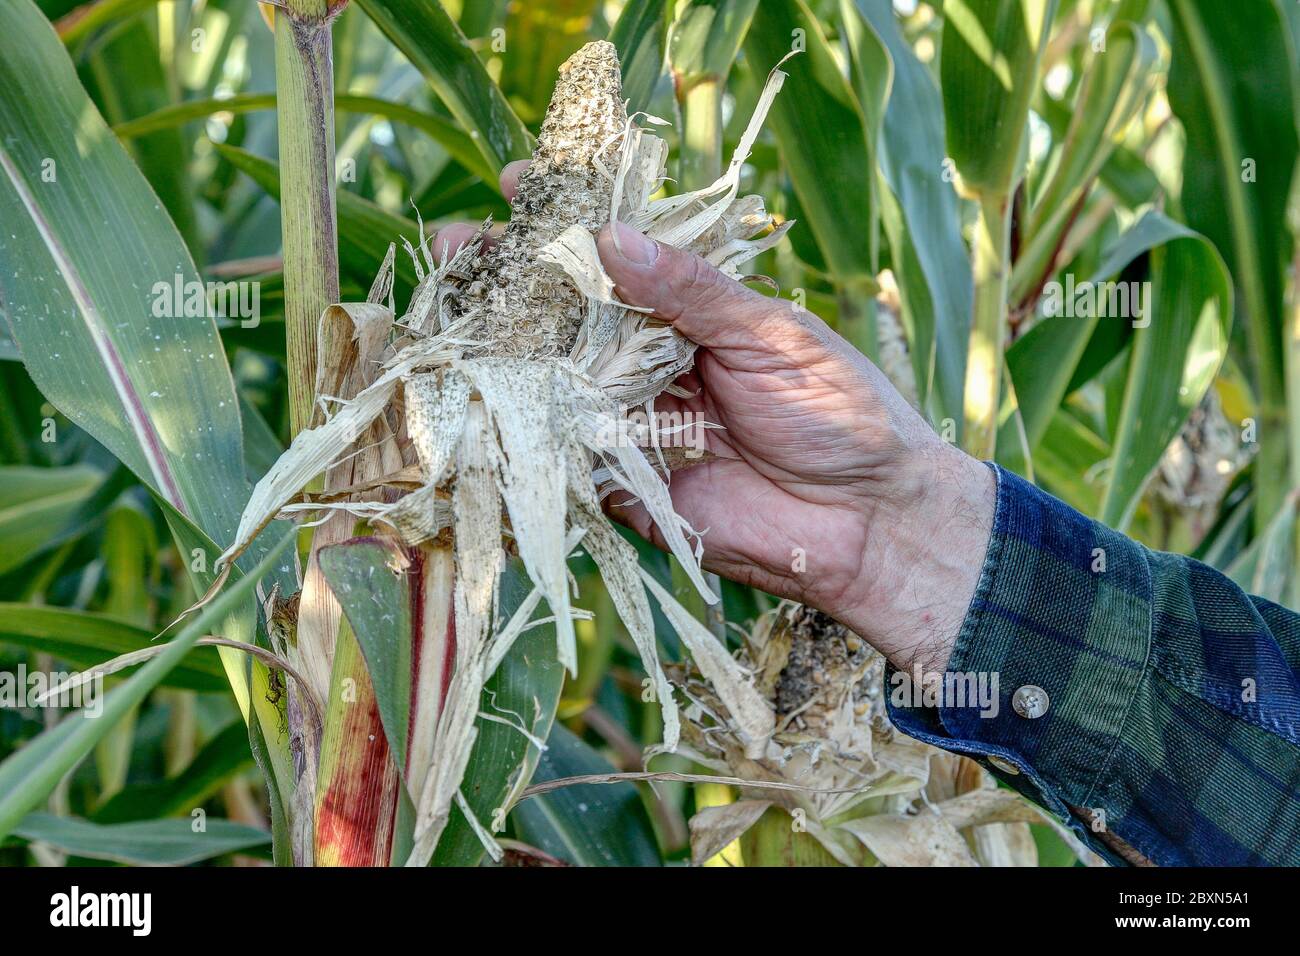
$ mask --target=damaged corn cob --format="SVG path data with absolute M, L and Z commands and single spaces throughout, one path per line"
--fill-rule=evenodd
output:
M 436 265 L 426 240 L 408 249 L 421 279 L 405 313 L 397 314 L 392 297 L 392 249 L 366 303 L 332 307 L 322 316 L 316 426 L 303 431 L 255 488 L 222 563 L 227 565 L 277 516 L 312 513 L 345 538 L 358 518 L 409 548 L 450 540 L 454 563 L 455 657 L 438 719 L 416 723 L 410 752 L 423 755 L 406 782 L 418 815 L 410 863 L 426 864 L 449 817 L 471 751 L 481 689 L 544 598 L 556 622 L 558 660 L 572 672 L 577 661 L 566 559 L 580 543 L 598 564 L 616 609 L 635 642 L 664 714 L 664 749 L 677 748 L 680 724 L 671 688 L 657 659 L 649 596 L 660 603 L 703 673 L 726 701 L 746 749 L 761 754 L 774 725 L 771 709 L 727 650 L 638 567 L 635 552 L 601 513 L 601 498 L 615 491 L 640 499 L 705 600 L 716 601 L 699 567 L 700 535 L 672 510 L 663 458 L 653 452 L 658 437 L 628 411 L 649 405 L 692 363 L 694 346 L 668 325 L 618 301 L 598 257 L 594 235 L 607 223 L 620 220 L 664 243 L 697 253 L 728 274 L 779 240 L 790 223 L 775 227 L 758 196 L 739 196 L 740 170 L 785 75 L 774 69 L 727 171 L 709 188 L 667 198 L 651 198 L 663 183 L 667 145 L 626 113 L 615 47 L 601 41 L 583 47 L 563 65 L 532 163 L 521 179 L 505 236 L 485 254 L 474 241 Z M 322 697 L 327 693 L 337 604 L 316 592 L 319 626 L 300 617 L 297 645 L 288 648 Z M 536 590 L 509 622 L 497 620 L 493 610 L 508 547 L 517 552 Z M 324 474 L 325 494 L 302 493 Z M 314 563 L 309 565 L 303 595 L 313 590 Z
M 736 802 L 702 809 L 690 820 L 692 860 L 698 866 L 740 839 L 746 866 L 785 863 L 795 859 L 849 865 L 969 866 L 980 865 L 1036 865 L 1037 858 L 1028 823 L 1050 825 L 1085 863 L 1101 862 L 1067 828 L 1011 790 L 998 789 L 993 779 L 974 762 L 904 736 L 891 726 L 885 707 L 885 660 L 863 640 L 822 612 L 784 601 L 747 634 L 737 662 L 755 675 L 755 687 L 773 713 L 776 725 L 758 753 L 715 685 L 694 666 L 673 665 L 672 678 L 687 701 L 680 753 L 715 772 L 755 782 Z

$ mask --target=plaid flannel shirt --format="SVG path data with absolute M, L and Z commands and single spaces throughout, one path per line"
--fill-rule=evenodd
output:
M 1169 865 L 1300 865 L 1300 615 L 1247 593 L 1218 571 L 1181 555 L 1154 552 L 1065 505 L 1012 473 L 997 467 L 996 518 L 979 583 L 947 667 L 948 673 L 997 675 L 997 714 L 942 699 L 936 707 L 890 707 L 891 718 L 903 733 L 976 759 L 1004 782 L 1065 819 L 1100 855 L 1114 863 Z M 1047 709 L 1038 717 L 1022 716 L 1013 704 L 1016 690 L 1028 686 L 1046 692 Z

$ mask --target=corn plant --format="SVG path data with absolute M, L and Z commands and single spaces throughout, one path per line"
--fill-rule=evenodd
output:
M 674 513 L 666 482 L 694 459 L 664 446 L 652 404 L 694 361 L 693 343 L 615 296 L 593 238 L 606 223 L 626 223 L 815 311 L 878 364 L 945 439 L 1027 476 L 1069 503 L 1155 547 L 1194 554 L 1270 599 L 1295 603 L 1300 442 L 1300 315 L 1295 294 L 1296 16 L 1278 0 L 1241 0 L 1229 16 L 1210 0 L 541 0 L 318 0 L 178 2 L 4 0 L 0 76 L 0 679 L 0 856 L 9 864 L 263 862 L 291 865 L 1066 865 L 1098 861 L 1061 822 L 995 784 L 976 764 L 905 738 L 888 723 L 883 658 L 833 619 L 703 572 L 696 530 Z M 614 490 L 644 503 L 668 548 L 663 553 L 608 523 L 601 500 Z M 436 228 L 462 220 L 483 228 L 468 246 L 434 248 Z M 498 174 L 519 159 L 531 159 L 509 203 Z

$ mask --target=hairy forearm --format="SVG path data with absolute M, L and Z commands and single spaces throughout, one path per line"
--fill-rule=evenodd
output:
M 993 523 L 997 484 L 990 468 L 948 445 L 938 443 L 916 452 L 905 487 L 907 501 L 884 501 L 874 507 L 858 585 L 839 607 L 826 609 L 882 651 L 898 669 L 910 671 L 918 664 L 926 672 L 942 670 L 948 660 L 978 583 Z

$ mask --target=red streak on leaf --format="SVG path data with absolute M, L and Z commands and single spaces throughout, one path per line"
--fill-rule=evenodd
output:
M 411 656 L 411 678 L 407 734 L 407 769 L 409 773 L 410 742 L 414 737 L 419 704 L 419 682 L 422 660 L 426 605 L 423 583 L 425 579 L 425 556 L 419 548 L 412 548 L 405 551 L 409 563 L 406 573 L 409 591 Z
M 399 779 L 384 732 L 376 700 L 367 678 L 357 680 L 357 701 L 348 707 L 339 739 L 351 745 L 334 766 L 317 810 L 316 832 L 317 864 L 335 866 L 388 866 L 390 856 Z
M 449 607 L 444 645 L 444 655 L 441 690 L 439 704 L 439 713 L 440 715 L 445 704 L 453 671 L 456 651 L 456 638 L 455 607 L 453 602 Z

